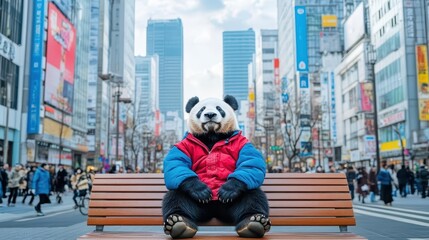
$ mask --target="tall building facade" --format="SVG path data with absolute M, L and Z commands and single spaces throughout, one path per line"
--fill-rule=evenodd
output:
M 149 56 L 158 55 L 159 59 L 159 106 L 161 113 L 165 115 L 168 112 L 177 112 L 179 118 L 183 121 L 184 112 L 183 99 L 183 92 L 184 88 L 183 81 L 183 61 L 184 57 L 183 46 L 183 28 L 181 18 L 177 19 L 171 19 L 161 20 L 150 19 L 148 20 L 147 29 L 146 54 Z
M 428 70 L 427 43 L 428 39 L 427 12 L 427 1 L 419 0 L 415 1 L 407 0 L 402 1 L 382 0 L 380 1 L 369 1 L 369 16 L 371 23 L 371 42 L 375 49 L 377 57 L 375 65 L 375 77 L 380 143 L 380 154 L 382 158 L 394 164 L 401 164 L 404 157 L 405 164 L 410 163 L 409 150 L 413 149 L 415 154 L 421 158 L 427 156 L 427 147 L 418 147 L 429 140 L 429 135 L 427 130 L 429 126 L 429 116 L 428 112 L 429 100 L 427 88 L 429 82 L 427 74 Z
M 155 128 L 155 116 L 156 112 L 159 108 L 158 71 L 158 56 L 156 55 L 154 56 L 145 56 L 147 57 L 137 56 L 135 59 L 136 66 L 135 69 L 136 82 L 135 93 L 135 100 L 136 106 L 134 115 L 136 120 L 136 124 L 140 125 L 142 124 L 146 125 L 147 129 L 154 130 Z
M 28 76 L 25 72 L 25 66 L 27 63 L 25 52 L 28 49 L 26 44 L 28 40 L 31 40 L 31 35 L 26 32 L 28 21 L 28 11 L 31 11 L 34 3 L 22 0 L 20 1 L 13 1 L 3 2 L 3 6 L 0 9 L 0 101 L 0 161 L 12 165 L 21 162 L 26 161 L 25 155 L 26 151 L 25 134 L 26 134 L 25 125 L 26 121 L 25 114 L 21 115 L 26 109 L 26 102 L 23 97 L 23 90 L 26 80 L 28 80 Z
M 224 31 L 223 34 L 223 95 L 233 95 L 241 105 L 241 101 L 247 101 L 249 93 L 248 88 L 248 64 L 252 62 L 255 51 L 255 33 L 253 29 L 249 29 L 242 31 Z

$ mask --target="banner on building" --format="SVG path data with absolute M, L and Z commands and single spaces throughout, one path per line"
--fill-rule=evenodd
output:
M 337 136 L 336 116 L 336 107 L 335 88 L 335 81 L 334 72 L 331 72 L 330 75 L 330 85 L 331 89 L 330 96 L 330 103 L 331 123 L 330 121 L 331 127 L 331 136 L 332 144 L 334 145 L 336 144 Z
M 307 26 L 306 11 L 306 7 L 304 6 L 295 6 L 295 27 L 296 35 L 295 33 L 296 39 L 296 68 L 298 72 L 308 72 L 308 58 L 307 35 Z
M 426 45 L 416 45 L 416 59 L 417 75 L 418 87 L 419 109 L 419 119 L 423 121 L 429 121 L 429 83 L 428 64 L 427 49 Z
M 45 0 L 33 0 L 33 8 L 32 33 L 31 46 L 30 73 L 28 91 L 28 107 L 27 130 L 27 134 L 39 134 L 40 128 L 40 110 L 41 104 L 40 97 L 42 82 L 43 63 L 42 62 L 44 50 L 43 47 L 44 26 L 45 10 Z
M 361 103 L 360 108 L 361 106 L 361 111 L 366 112 L 373 112 L 373 104 L 374 100 L 373 91 L 373 84 L 368 82 L 369 83 L 360 83 L 360 89 Z
M 324 28 L 333 27 L 337 27 L 337 16 L 335 15 L 322 15 L 321 17 L 322 27 Z
M 76 31 L 74 27 L 70 22 L 58 9 L 52 2 L 49 3 L 48 18 L 49 18 L 47 40 L 46 67 L 45 90 L 44 98 L 47 103 L 65 112 L 72 113 L 73 107 L 74 70 L 75 64 L 76 35 Z

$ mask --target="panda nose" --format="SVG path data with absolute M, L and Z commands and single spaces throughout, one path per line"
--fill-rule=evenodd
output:
M 217 116 L 217 114 L 213 112 L 208 112 L 210 113 L 206 113 L 203 115 L 209 119 L 212 119 Z

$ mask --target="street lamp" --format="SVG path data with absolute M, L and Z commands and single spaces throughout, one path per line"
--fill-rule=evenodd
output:
M 376 87 L 375 65 L 377 61 L 377 53 L 372 44 L 368 44 L 367 55 L 368 53 L 368 61 L 371 66 L 371 79 L 373 83 L 373 104 L 374 120 L 375 134 L 376 154 L 377 172 L 381 171 L 380 170 L 380 158 L 379 139 L 379 135 L 378 130 L 379 132 L 378 123 L 378 117 Z

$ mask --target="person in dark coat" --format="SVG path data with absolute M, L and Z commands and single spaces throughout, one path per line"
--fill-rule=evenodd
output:
M 429 176 L 429 172 L 426 168 L 425 165 L 421 165 L 418 174 L 418 178 L 419 176 L 422 192 L 422 198 L 426 198 L 427 194 L 428 196 L 427 192 Z
M 354 184 L 355 184 L 356 177 L 356 173 L 353 167 L 354 166 L 349 166 L 347 170 L 346 175 L 347 180 L 349 189 L 351 196 L 351 200 L 355 199 L 354 198 L 355 188 Z
M 377 181 L 377 176 L 376 169 L 373 165 L 373 167 L 371 167 L 369 175 L 368 182 L 370 194 L 370 200 L 371 202 L 375 202 L 376 200 L 376 195 L 379 195 L 379 191 Z
M 62 201 L 62 194 L 64 193 L 65 189 L 65 185 L 67 180 L 68 174 L 63 165 L 60 164 L 58 167 L 59 167 L 59 169 L 56 175 L 55 184 L 56 182 L 56 188 L 57 198 L 56 196 L 57 203 L 61 203 Z
M 402 197 L 406 197 L 407 195 L 406 187 L 408 179 L 408 175 L 406 169 L 405 170 L 405 165 L 402 165 L 400 170 L 398 171 L 396 175 L 397 175 L 399 188 L 400 196 Z
M 365 204 L 365 199 L 369 192 L 368 179 L 368 175 L 364 167 L 360 167 L 362 168 L 359 168 L 358 173 L 356 178 L 357 182 L 357 192 L 359 195 L 359 200 L 361 200 L 363 204 L 364 202 Z
M 6 195 L 8 182 L 9 180 L 7 172 L 6 172 L 7 170 L 3 162 L 0 162 L 0 169 L 1 181 L 2 189 L 3 193 L 1 197 L 0 195 L 0 198 L 4 198 L 8 197 Z M 7 164 L 6 165 L 7 167 Z
M 35 197 L 34 192 L 28 190 L 31 189 L 32 189 L 32 183 L 35 172 L 35 167 L 33 166 L 31 166 L 29 171 L 27 173 L 26 177 L 27 181 L 27 185 L 28 189 L 23 198 L 22 203 L 25 204 L 26 198 L 29 196 L 31 196 L 29 203 L 30 207 L 31 206 L 33 202 Z
M 42 211 L 41 210 L 41 205 L 47 203 L 51 203 L 50 198 L 49 200 L 49 195 L 51 188 L 51 180 L 50 176 L 49 167 L 46 163 L 42 163 L 41 165 L 36 171 L 34 175 L 32 185 L 32 190 L 30 191 L 35 191 L 35 195 L 39 195 L 39 202 L 35 207 L 36 213 L 37 211 L 37 216 L 42 216 L 44 215 Z

